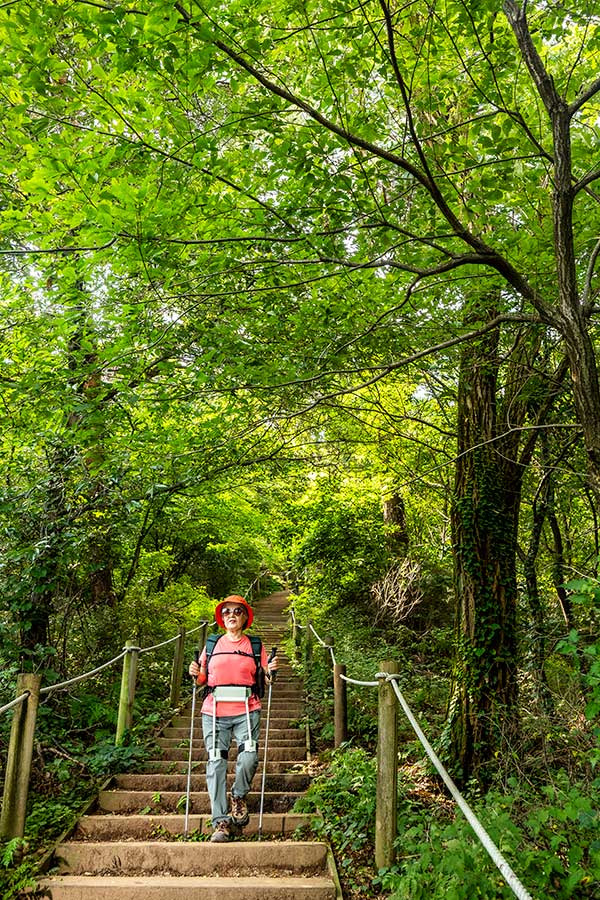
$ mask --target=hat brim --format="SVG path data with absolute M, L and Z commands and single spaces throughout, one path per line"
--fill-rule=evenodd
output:
M 254 617 L 253 611 L 245 599 L 240 596 L 234 595 L 234 596 L 226 598 L 217 605 L 215 609 L 215 619 L 219 627 L 224 628 L 226 627 L 222 615 L 222 608 L 226 605 L 234 605 L 243 606 L 247 614 L 247 620 L 243 627 L 244 628 L 248 628 L 252 625 Z

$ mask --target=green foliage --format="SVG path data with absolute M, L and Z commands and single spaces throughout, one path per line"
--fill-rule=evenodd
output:
M 600 587 L 596 579 L 574 579 L 564 586 L 571 592 L 570 598 L 575 608 L 577 617 L 582 621 L 580 628 L 572 628 L 567 637 L 558 642 L 557 650 L 570 660 L 577 674 L 584 693 L 585 704 L 584 711 L 586 719 L 590 722 L 592 733 L 595 738 L 595 745 L 589 753 L 589 760 L 593 770 L 600 761 L 600 727 L 598 723 L 600 719 L 600 640 L 598 636 L 597 626 L 600 618 Z
M 587 699 L 585 710 L 586 718 L 592 721 L 596 720 L 600 714 L 600 641 L 589 644 L 577 629 L 571 629 L 567 637 L 559 642 L 557 649 L 572 660 L 579 673 L 581 681 L 585 687 Z M 600 729 L 596 729 L 599 734 Z
M 375 484 L 362 486 L 349 481 L 335 489 L 329 485 L 317 486 L 303 497 L 298 505 L 299 533 L 291 549 L 293 564 L 305 588 L 296 603 L 303 621 L 316 604 L 321 612 L 339 605 L 355 604 L 368 608 L 370 587 L 384 571 L 388 558 L 385 545 L 380 495 Z
M 212 0 L 192 14 L 164 0 L 126 4 L 54 2 L 1 6 L 3 116 L 0 125 L 0 294 L 3 424 L 0 440 L 0 664 L 8 697 L 20 662 L 55 682 L 110 657 L 128 637 L 154 644 L 206 614 L 210 599 L 250 587 L 261 568 L 286 569 L 282 545 L 290 550 L 299 580 L 298 613 L 336 636 L 336 653 L 354 675 L 370 678 L 381 656 L 398 656 L 420 711 L 439 720 L 448 661 L 448 631 L 440 633 L 436 602 L 449 577 L 449 501 L 456 448 L 457 350 L 480 322 L 481 297 L 498 292 L 498 384 L 483 417 L 490 422 L 505 401 L 508 415 L 492 427 L 486 451 L 505 459 L 504 425 L 514 459 L 550 410 L 537 388 L 549 375 L 557 414 L 544 472 L 557 478 L 558 515 L 575 572 L 589 562 L 592 513 L 580 487 L 585 455 L 571 441 L 577 386 L 590 384 L 598 367 L 576 349 L 595 345 L 580 308 L 593 309 L 599 208 L 592 188 L 599 132 L 596 80 L 600 27 L 592 5 L 527 4 L 531 39 L 562 112 L 573 104 L 564 146 L 557 141 L 509 15 L 516 3 L 376 4 L 345 8 L 330 0 L 310 4 L 229 2 L 226 12 Z M 409 631 L 369 630 L 370 588 L 389 564 L 379 499 L 393 482 L 406 494 L 410 537 L 417 560 L 430 560 L 431 612 L 413 656 Z M 103 674 L 97 690 L 49 701 L 39 718 L 53 791 L 71 778 L 68 758 L 83 759 L 97 734 L 108 741 L 114 728 L 116 682 Z M 581 617 L 562 649 L 581 678 L 591 723 L 598 715 L 597 641 Z M 488 594 L 475 653 L 460 645 L 466 685 L 492 680 L 497 609 Z M 136 719 L 155 706 L 168 665 L 167 657 L 141 660 Z M 313 666 L 321 738 L 331 736 L 329 670 L 321 658 Z M 352 734 L 373 740 L 373 698 L 355 691 L 350 706 Z M 472 574 L 477 561 L 475 509 L 466 500 L 460 508 L 469 534 L 459 547 Z M 481 483 L 489 514 L 502 497 L 494 478 Z M 593 389 L 579 411 L 579 424 L 595 423 Z M 572 380 L 554 379 L 565 349 L 570 356 Z M 527 475 L 532 506 L 538 502 L 536 457 Z M 102 772 L 114 763 L 106 746 L 90 764 Z M 564 286 L 547 276 L 573 261 Z M 480 578 L 485 588 L 507 576 L 491 570 Z M 499 524 L 489 536 L 515 546 Z M 544 601 L 552 606 L 554 585 L 546 575 Z
M 176 580 L 169 580 L 169 576 L 175 565 L 175 557 L 166 547 L 159 551 L 147 551 L 142 549 L 135 574 L 124 592 L 116 610 L 122 639 L 132 638 L 145 647 L 155 640 L 159 641 L 168 629 L 172 632 L 179 626 L 194 627 L 202 618 L 212 622 L 212 613 L 214 605 L 203 586 L 195 587 L 187 574 Z
M 124 742 L 117 746 L 110 739 L 96 742 L 86 756 L 85 761 L 87 768 L 94 777 L 101 777 L 116 773 L 122 773 L 134 770 L 151 755 L 149 746 L 146 744 L 142 745 L 128 742 L 126 734 Z
M 484 827 L 532 896 L 564 900 L 595 897 L 600 871 L 600 846 L 597 829 L 600 822 L 600 784 L 571 784 L 559 773 L 555 783 L 537 791 L 528 785 L 512 780 L 512 794 L 489 793 L 470 804 Z M 446 900 L 449 896 L 459 900 L 474 896 L 490 899 L 514 896 L 462 815 L 450 816 L 446 804 L 424 808 L 411 800 L 409 791 L 400 803 L 397 848 L 397 863 L 389 870 L 380 872 L 377 883 L 389 891 L 393 900 Z
M 2 849 L 0 861 L 5 868 L 14 863 L 15 859 L 20 855 L 26 844 L 23 838 L 13 838 L 6 843 Z
M 373 842 L 376 773 L 373 759 L 362 749 L 346 747 L 334 752 L 330 755 L 328 772 L 314 779 L 305 795 L 295 803 L 295 811 L 318 814 L 311 822 L 311 827 L 317 835 L 331 841 L 339 853 L 343 853 L 346 849 L 356 851 Z
M 35 864 L 30 860 L 22 860 L 23 852 L 27 850 L 27 842 L 20 838 L 15 838 L 5 843 L 0 845 L 0 885 L 3 900 L 11 900 L 25 896 L 36 884 L 36 877 Z

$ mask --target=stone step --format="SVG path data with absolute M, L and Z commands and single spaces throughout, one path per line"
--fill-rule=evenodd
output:
M 112 790 L 100 791 L 96 803 L 98 811 L 113 812 L 131 812 L 145 810 L 157 813 L 161 811 L 170 812 L 181 810 L 185 791 L 140 791 Z M 264 810 L 281 813 L 290 811 L 303 792 L 294 791 L 280 792 L 264 792 Z M 207 791 L 192 791 L 190 795 L 190 810 L 200 814 L 210 812 L 210 803 Z M 246 797 L 249 810 L 253 812 L 258 811 L 260 803 L 260 791 L 250 791 Z
M 296 842 L 283 844 L 276 842 L 248 842 L 236 841 L 229 844 L 215 844 L 208 842 L 122 841 L 86 842 L 80 841 L 60 844 L 55 851 L 57 874 L 89 874 L 140 875 L 147 874 L 203 876 L 225 874 L 234 868 L 238 876 L 258 875 L 261 870 L 270 874 L 280 873 L 290 875 L 303 875 L 326 874 L 327 852 L 326 845 L 313 842 Z
M 218 877 L 197 878 L 193 876 L 143 876 L 139 877 L 67 875 L 42 880 L 40 886 L 42 890 L 50 891 L 51 900 L 239 900 L 303 900 L 335 900 L 336 893 L 334 882 L 328 877 L 240 877 Z
M 295 722 L 301 719 L 305 716 L 305 705 L 304 701 L 297 698 L 288 698 L 271 704 L 270 715 L 270 724 L 275 726 L 292 721 Z M 166 727 L 183 727 L 189 729 L 191 718 L 190 710 L 174 717 Z M 261 714 L 261 725 L 266 724 L 267 711 L 267 707 L 264 705 Z M 196 710 L 195 721 L 201 722 L 201 714 L 199 703 Z M 282 727 L 289 727 L 286 723 Z
M 295 737 L 300 733 L 304 733 L 305 729 L 303 723 L 299 725 L 295 724 L 296 720 L 280 717 L 274 720 L 272 716 L 269 725 L 269 734 L 280 738 L 287 737 Z M 165 738 L 188 738 L 190 733 L 191 721 L 186 725 L 170 725 L 165 727 L 161 733 L 160 737 Z M 202 721 L 198 718 L 194 720 L 194 733 L 202 734 Z M 263 716 L 260 729 L 260 733 L 266 732 L 266 716 Z M 295 723 L 290 725 L 290 721 Z
M 140 768 L 142 772 L 150 774 L 186 774 L 188 767 L 187 754 L 185 759 L 173 760 L 162 759 L 146 761 Z M 289 771 L 304 772 L 306 765 L 306 760 L 272 760 L 270 752 L 267 767 L 267 773 L 285 773 Z M 205 772 L 205 761 L 195 760 L 192 764 L 192 772 Z M 257 776 L 262 773 L 262 754 L 260 754 Z
M 275 707 L 271 706 L 270 717 L 270 729 L 297 727 L 302 727 L 305 713 L 305 707 L 304 703 L 293 701 L 282 703 Z M 186 715 L 177 716 L 163 729 L 163 733 L 170 728 L 181 728 L 189 734 L 191 723 L 191 715 Z M 202 719 L 199 710 L 194 719 L 194 728 L 201 728 Z M 263 731 L 266 727 L 267 710 L 263 709 L 261 717 L 261 727 Z
M 187 775 L 181 774 L 126 774 L 115 776 L 108 788 L 131 791 L 146 790 L 159 791 L 174 791 L 185 792 L 187 788 Z M 267 772 L 265 779 L 265 786 L 270 792 L 281 791 L 303 791 L 307 789 L 312 779 L 308 774 L 296 773 L 281 774 L 277 773 L 270 774 Z M 191 775 L 191 791 L 200 791 L 205 789 L 206 783 L 204 772 Z M 227 776 L 229 787 L 234 779 L 234 772 Z
M 304 728 L 303 712 L 304 708 L 304 703 L 288 704 L 277 709 L 271 708 L 271 713 L 269 717 L 269 731 L 279 731 L 283 728 L 291 728 L 296 730 Z M 192 716 L 175 716 L 161 731 L 161 737 L 173 737 L 172 728 L 179 729 L 177 734 L 185 738 L 189 735 L 192 722 Z M 194 716 L 194 732 L 202 728 L 202 718 L 198 710 L 198 715 Z M 265 731 L 267 726 L 267 711 L 263 710 L 260 722 L 261 731 Z
M 299 749 L 304 752 L 306 743 L 304 735 L 300 735 L 297 739 L 293 740 L 288 738 L 283 740 L 269 737 L 268 750 L 268 756 L 273 759 L 272 752 L 290 749 L 290 751 Z M 184 750 L 187 759 L 189 752 L 189 741 L 186 739 L 170 739 L 159 739 L 155 742 L 160 752 L 171 752 L 174 750 Z M 197 751 L 204 751 L 204 743 L 201 737 L 194 737 L 192 755 L 195 760 Z M 265 746 L 264 740 L 262 736 L 258 743 L 258 751 L 259 759 L 263 757 Z M 232 744 L 229 753 L 229 759 L 237 758 L 236 744 Z
M 301 715 L 304 710 L 304 701 L 301 694 L 295 692 L 287 695 L 272 697 L 270 712 L 271 718 L 291 718 L 297 715 Z M 187 706 L 179 715 L 174 716 L 171 722 L 177 726 L 181 727 L 181 719 L 189 723 L 191 716 L 191 706 Z M 267 698 L 263 698 L 262 703 L 262 715 L 266 718 L 268 705 Z M 196 706 L 196 716 L 200 719 L 201 702 L 198 696 Z
M 295 684 L 276 681 L 271 692 L 271 708 L 279 702 L 283 700 L 296 699 L 299 703 L 302 699 L 304 694 L 304 686 L 301 684 Z M 189 700 L 184 696 L 182 699 L 188 712 L 191 708 L 191 696 L 194 690 L 190 690 L 190 696 Z M 262 706 L 266 708 L 268 700 L 268 688 L 261 700 Z M 205 688 L 201 685 L 199 685 L 197 691 L 197 704 Z
M 185 817 L 183 813 L 175 814 L 117 815 L 111 814 L 87 815 L 79 818 L 74 831 L 74 838 L 84 840 L 147 840 L 171 835 L 175 837 L 184 835 Z M 262 833 L 279 837 L 293 833 L 297 828 L 308 825 L 310 816 L 294 813 L 277 813 L 263 812 Z M 193 813 L 189 817 L 188 825 L 190 834 L 196 832 L 207 833 L 212 832 L 210 815 Z M 253 835 L 258 832 L 259 816 L 252 813 L 249 823 L 244 828 L 244 836 Z
M 301 699 L 304 693 L 304 686 L 301 684 L 295 684 L 277 681 L 273 687 L 271 694 L 272 705 L 278 700 L 282 698 L 291 698 L 295 697 Z M 266 707 L 268 699 L 268 685 L 265 693 L 261 700 L 263 707 Z M 199 685 L 197 692 L 197 702 L 203 691 L 204 686 Z M 185 701 L 189 709 L 191 703 L 191 698 L 188 704 L 184 695 L 181 701 Z M 192 690 L 190 690 L 190 699 L 192 694 Z
M 306 754 L 306 750 L 304 746 L 291 747 L 273 747 L 269 744 L 268 753 L 269 761 L 288 761 L 297 762 L 305 759 Z M 189 752 L 188 748 L 163 748 L 161 755 L 165 760 L 187 760 Z M 207 760 L 207 752 L 199 746 L 193 749 L 191 758 L 195 761 Z M 237 747 L 232 747 L 229 752 L 229 760 L 235 759 L 237 755 Z
M 306 735 L 302 732 L 296 731 L 294 735 L 281 737 L 275 733 L 269 733 L 269 747 L 286 747 L 305 746 L 306 742 Z M 168 749 L 182 747 L 189 748 L 189 736 L 181 736 L 179 737 L 164 737 L 156 739 L 157 746 L 161 748 Z M 194 747 L 199 746 L 204 746 L 203 738 L 201 733 L 195 733 L 193 741 Z M 260 735 L 259 747 L 264 749 L 264 735 Z

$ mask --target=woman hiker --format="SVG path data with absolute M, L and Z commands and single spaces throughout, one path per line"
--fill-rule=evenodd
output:
M 249 637 L 243 631 L 252 625 L 254 615 L 252 609 L 244 598 L 233 594 L 220 602 L 215 609 L 215 618 L 218 625 L 226 630 L 224 635 L 211 635 L 197 662 L 190 663 L 189 672 L 199 685 L 206 685 L 206 693 L 201 711 L 204 741 L 208 756 L 206 775 L 214 830 L 210 841 L 225 842 L 230 839 L 231 825 L 244 826 L 250 821 L 245 798 L 258 765 L 258 740 L 260 725 L 260 678 L 263 671 L 268 682 L 278 667 L 277 656 L 268 661 L 264 646 L 255 636 Z M 234 782 L 230 798 L 231 806 L 228 810 L 226 781 L 227 775 L 227 755 L 233 738 L 237 741 L 238 751 Z

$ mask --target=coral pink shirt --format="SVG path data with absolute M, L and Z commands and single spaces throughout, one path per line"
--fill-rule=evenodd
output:
M 232 641 L 226 633 L 217 642 L 210 659 L 208 670 L 208 686 L 212 687 L 220 685 L 240 685 L 253 686 L 255 679 L 256 666 L 250 639 L 243 634 L 240 641 Z M 235 716 L 246 713 L 245 702 L 220 702 L 216 704 L 216 716 Z M 213 696 L 209 693 L 203 703 L 201 713 L 213 715 Z M 247 699 L 250 712 L 261 708 L 260 698 L 253 694 Z M 267 666 L 267 653 L 262 645 L 261 663 L 266 672 Z M 200 655 L 199 666 L 206 667 L 206 646 Z

